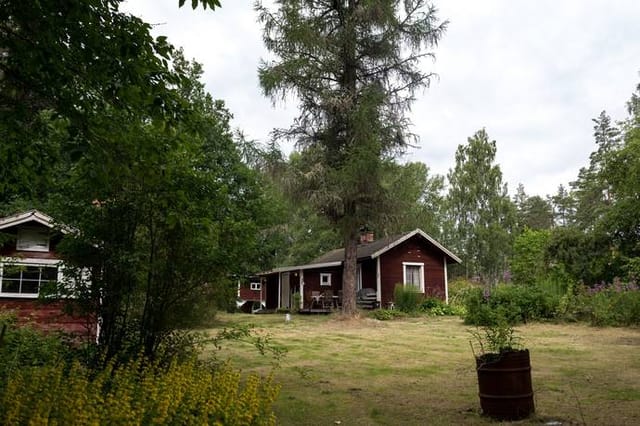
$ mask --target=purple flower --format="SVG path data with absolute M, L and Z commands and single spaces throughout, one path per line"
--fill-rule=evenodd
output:
M 485 286 L 483 290 L 483 296 L 485 300 L 488 300 L 490 297 L 490 288 L 487 286 Z

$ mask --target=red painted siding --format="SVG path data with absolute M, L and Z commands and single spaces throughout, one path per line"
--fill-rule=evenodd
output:
M 19 324 L 30 324 L 39 329 L 46 331 L 58 330 L 86 337 L 91 340 L 95 339 L 96 333 L 96 320 L 87 316 L 70 315 L 65 313 L 63 301 L 45 302 L 35 299 L 18 299 L 2 298 L 0 301 L 0 309 L 4 312 L 11 311 L 16 315 Z
M 444 265 L 444 255 L 436 248 L 430 245 L 420 238 L 416 236 L 393 248 L 382 255 L 380 259 L 381 269 L 382 306 L 393 300 L 393 295 L 396 284 L 403 284 L 404 275 L 403 262 L 409 262 L 424 263 L 424 269 L 425 295 L 438 297 L 444 300 L 445 296 Z
M 311 299 L 312 291 L 318 291 L 321 293 L 331 289 L 334 295 L 338 295 L 338 292 L 342 290 L 342 267 L 326 267 L 328 268 L 314 269 L 309 269 L 304 271 L 304 306 L 307 307 L 311 305 Z M 331 273 L 331 286 L 320 286 L 320 273 Z
M 239 299 L 246 301 L 260 301 L 264 299 L 262 294 L 262 290 L 251 290 L 248 283 L 245 288 L 245 286 L 241 286 L 239 293 Z

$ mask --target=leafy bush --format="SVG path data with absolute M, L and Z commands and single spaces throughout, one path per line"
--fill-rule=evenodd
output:
M 381 321 L 392 320 L 398 318 L 406 317 L 406 313 L 399 310 L 391 309 L 377 309 L 371 312 L 371 316 L 376 319 Z
M 164 370 L 137 360 L 116 369 L 109 367 L 93 376 L 89 370 L 76 363 L 66 370 L 63 364 L 21 368 L 13 374 L 0 395 L 0 423 L 6 425 L 31 424 L 185 424 L 267 425 L 275 424 L 275 418 L 271 408 L 279 390 L 270 377 L 264 379 L 254 375 L 242 380 L 240 374 L 228 365 L 213 367 L 192 361 L 180 364 L 174 363 Z
M 640 324 L 640 291 L 636 283 L 623 283 L 615 279 L 613 284 L 600 284 L 591 288 L 583 286 L 571 286 L 561 301 L 559 312 L 561 318 L 568 321 L 585 321 L 595 326 L 627 326 Z
M 1 313 L 0 318 L 0 359 L 0 388 L 4 387 L 8 378 L 16 372 L 25 367 L 52 365 L 67 359 L 71 353 L 69 346 L 65 344 L 58 334 L 45 335 L 41 332 L 29 326 L 17 327 L 16 318 L 10 313 Z
M 500 354 L 505 352 L 516 351 L 522 349 L 521 339 L 516 333 L 512 325 L 503 317 L 497 316 L 494 324 L 480 327 L 475 330 L 470 331 L 473 338 L 471 345 L 472 349 L 477 357 L 484 357 L 490 354 Z
M 550 237 L 550 231 L 546 230 L 534 230 L 527 228 L 515 239 L 513 248 L 514 252 L 510 264 L 513 282 L 517 284 L 533 286 L 543 278 L 546 273 L 546 267 L 545 256 Z
M 532 320 L 550 319 L 554 318 L 559 301 L 558 297 L 548 293 L 536 286 L 522 286 L 505 284 L 489 289 L 476 288 L 468 293 L 465 302 L 466 313 L 464 317 L 465 323 L 479 325 L 491 325 L 496 323 L 498 317 L 502 317 L 511 324 L 515 324 Z
M 420 307 L 421 311 L 434 316 L 443 316 L 460 315 L 465 311 L 459 307 L 448 304 L 438 298 L 428 297 L 422 303 Z
M 424 297 L 423 294 L 418 292 L 411 288 L 407 288 L 401 284 L 397 284 L 394 290 L 394 302 L 396 309 L 406 313 L 414 313 L 418 311 L 422 302 Z

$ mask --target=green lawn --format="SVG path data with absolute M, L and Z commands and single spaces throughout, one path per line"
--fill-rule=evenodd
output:
M 283 387 L 274 408 L 280 425 L 422 425 L 485 424 L 492 422 L 480 415 L 474 359 L 470 348 L 468 327 L 455 317 L 416 318 L 381 322 L 370 318 L 344 320 L 337 316 L 292 316 L 292 322 L 285 323 L 283 315 L 220 314 L 217 327 L 253 323 L 261 334 L 269 335 L 273 343 L 286 347 L 288 352 L 274 372 L 276 379 Z M 595 328 L 579 324 L 530 324 L 517 328 L 531 353 L 532 375 L 537 415 L 517 424 L 539 424 L 555 420 L 567 424 L 640 425 L 640 329 L 618 328 Z M 219 355 L 222 359 L 230 358 L 237 367 L 266 374 L 273 369 L 273 359 L 262 356 L 250 345 L 234 342 L 227 343 Z

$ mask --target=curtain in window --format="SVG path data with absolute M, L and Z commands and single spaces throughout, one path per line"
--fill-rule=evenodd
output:
M 406 271 L 405 270 L 406 279 L 406 285 L 409 286 L 414 287 L 418 290 L 420 290 L 420 279 L 421 267 L 416 265 L 405 265 Z

